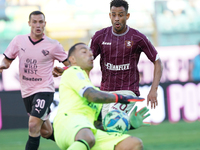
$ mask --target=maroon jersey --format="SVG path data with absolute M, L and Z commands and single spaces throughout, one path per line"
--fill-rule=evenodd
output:
M 150 61 L 154 62 L 156 59 L 157 52 L 154 47 L 146 37 L 146 36 L 138 31 L 127 26 L 127 31 L 122 34 L 118 34 L 114 33 L 111 26 L 98 31 L 94 35 L 91 40 L 91 44 L 90 48 L 92 49 L 94 57 L 95 59 L 100 53 L 100 62 L 102 74 L 102 78 L 101 85 L 100 89 L 104 91 L 128 90 L 132 91 L 138 96 L 140 95 L 139 90 L 139 72 L 137 67 L 139 59 L 141 52 L 144 52 Z

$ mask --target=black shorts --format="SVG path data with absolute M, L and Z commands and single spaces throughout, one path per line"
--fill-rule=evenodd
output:
M 50 106 L 53 101 L 54 93 L 55 92 L 38 92 L 40 93 L 36 93 L 28 97 L 24 98 L 23 99 L 26 109 L 27 113 L 32 116 L 34 116 L 43 120 L 47 120 L 49 117 L 50 111 L 51 113 Z

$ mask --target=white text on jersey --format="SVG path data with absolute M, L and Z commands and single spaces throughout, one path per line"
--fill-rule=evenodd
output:
M 108 63 L 104 65 L 106 66 L 108 70 L 128 70 L 130 65 L 130 63 L 126 64 L 118 65 L 114 65 L 110 63 Z
M 103 40 L 102 45 L 111 45 L 111 42 L 104 42 Z

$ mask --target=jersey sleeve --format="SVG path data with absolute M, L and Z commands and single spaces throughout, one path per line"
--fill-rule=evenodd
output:
M 62 45 L 58 42 L 55 47 L 53 57 L 54 55 L 54 58 L 60 62 L 63 62 L 67 60 L 67 56 L 68 56 L 64 49 Z
M 18 42 L 17 43 L 18 36 L 16 36 L 9 44 L 7 48 L 4 53 L 5 57 L 7 57 L 9 59 L 14 60 L 17 56 L 19 51 Z
M 86 89 L 90 87 L 94 87 L 89 79 L 87 75 L 82 69 L 74 67 L 70 68 L 65 71 L 64 72 L 62 76 L 61 83 L 67 86 L 78 94 L 82 97 L 83 97 L 83 95 Z
M 158 54 L 155 48 L 149 40 L 145 35 L 142 35 L 142 38 L 139 44 L 143 52 L 145 53 L 149 60 L 153 62 L 156 61 L 157 57 L 158 57 L 157 54 Z
M 99 32 L 96 32 L 92 38 L 91 39 L 88 46 L 90 47 L 93 53 L 94 59 L 100 54 L 100 46 L 99 39 L 100 37 Z
M 83 95 L 87 88 L 91 87 L 96 89 L 96 88 L 91 82 L 89 79 L 89 78 L 85 71 L 78 67 L 72 66 L 73 67 L 69 67 L 69 69 L 65 70 L 61 78 L 60 86 L 59 88 L 60 95 L 62 100 L 64 97 L 69 99 L 70 98 L 76 100 L 76 105 L 83 105 L 81 106 L 77 106 L 76 109 L 80 109 L 79 108 L 84 109 L 86 110 L 82 110 L 88 112 L 95 118 L 92 118 L 92 120 L 96 120 L 97 119 L 100 112 L 101 112 L 102 104 L 97 104 L 92 102 L 88 102 L 87 100 Z M 73 105 L 74 109 L 76 108 Z M 79 111 L 81 110 L 76 110 Z M 88 107 L 85 107 L 86 106 Z M 93 114 L 94 113 L 96 114 Z

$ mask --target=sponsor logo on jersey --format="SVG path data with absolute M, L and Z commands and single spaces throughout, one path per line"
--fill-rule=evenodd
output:
M 46 56 L 50 53 L 49 52 L 48 50 L 42 50 L 43 55 Z
M 103 40 L 102 45 L 111 45 L 111 42 L 104 42 Z
M 23 80 L 32 81 L 42 81 L 42 78 L 33 78 L 35 77 L 30 78 L 25 76 L 22 77 Z
M 130 63 L 126 64 L 119 65 L 115 65 L 110 63 L 108 63 L 104 65 L 106 66 L 108 70 L 116 70 L 114 71 L 122 70 L 126 70 L 130 69 Z
M 34 59 L 27 58 L 25 63 L 24 64 L 24 73 L 29 74 L 37 74 L 37 70 L 38 72 L 37 68 L 38 66 L 37 65 L 37 61 L 38 60 Z
M 126 40 L 125 42 L 125 46 L 128 48 L 131 48 L 133 44 L 133 41 Z

